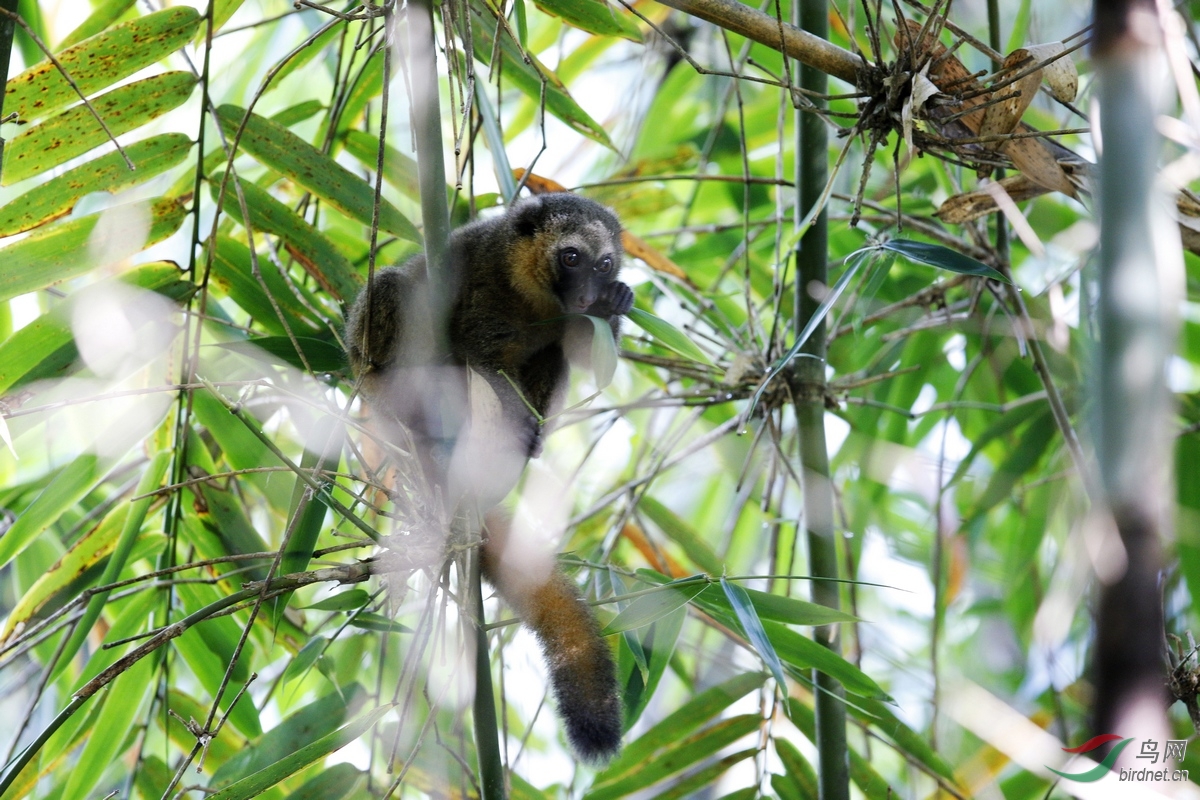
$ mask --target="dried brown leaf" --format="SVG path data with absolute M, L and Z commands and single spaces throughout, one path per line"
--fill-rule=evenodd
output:
M 949 224 L 960 224 L 971 221 L 999 210 L 995 198 L 985 188 L 954 195 L 943 202 L 935 214 L 943 222 Z M 1019 202 L 1046 194 L 1049 190 L 1022 174 L 1007 176 L 998 182 L 1013 200 Z

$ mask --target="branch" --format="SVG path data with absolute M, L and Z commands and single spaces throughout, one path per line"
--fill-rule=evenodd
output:
M 733 0 L 657 0 L 663 4 L 714 24 L 772 48 L 780 50 L 804 64 L 855 86 L 859 85 L 859 74 L 872 69 L 862 58 L 855 54 L 765 13 Z M 782 30 L 783 48 L 779 47 Z

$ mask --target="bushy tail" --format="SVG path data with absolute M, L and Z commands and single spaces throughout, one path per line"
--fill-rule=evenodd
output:
M 565 725 L 568 739 L 577 756 L 584 761 L 595 763 L 610 760 L 620 750 L 623 714 L 613 657 L 591 608 L 584 602 L 574 584 L 552 563 L 540 570 L 536 568 L 537 557 L 504 552 L 509 540 L 509 521 L 503 513 L 494 510 L 486 516 L 487 538 L 482 554 L 482 573 L 539 641 L 550 672 L 558 712 Z

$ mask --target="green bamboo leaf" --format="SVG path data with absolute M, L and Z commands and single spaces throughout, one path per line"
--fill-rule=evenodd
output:
M 241 629 L 232 617 L 218 616 L 206 620 L 203 624 L 192 627 L 184 635 L 173 640 L 173 644 L 210 698 L 215 697 L 232 662 L 233 666 L 229 679 L 232 687 L 240 687 L 250 679 L 250 663 L 257 663 L 259 655 L 253 639 L 249 640 L 235 664 L 233 655 L 237 652 Z M 233 705 L 238 690 L 234 688 L 223 693 L 217 708 L 229 714 L 229 723 L 248 738 L 262 734 L 261 722 L 256 708 L 250 696 L 245 694 Z M 221 601 L 225 597 L 214 585 L 182 584 L 177 591 L 185 613 L 191 614 Z
M 633 308 L 627 315 L 628 319 L 662 345 L 683 356 L 697 362 L 707 364 L 712 363 L 702 350 L 683 333 L 666 321 L 637 308 Z
M 227 236 L 218 236 L 214 248 L 210 278 L 210 287 L 215 286 L 254 319 L 256 323 L 274 334 L 285 336 L 289 329 L 296 336 L 312 335 L 320 327 L 309 309 L 320 307 L 315 299 L 303 288 L 292 283 L 284 277 L 272 259 L 262 256 L 257 260 L 261 281 L 253 273 L 253 262 L 249 248 L 245 244 Z
M 1009 451 L 1006 458 L 996 469 L 983 492 L 962 525 L 966 527 L 1000 503 L 1012 497 L 1012 491 L 1019 481 L 1035 468 L 1052 442 L 1056 440 L 1058 428 L 1050 409 L 1046 405 L 1041 413 L 1028 424 L 1017 446 Z
M 293 657 L 284 671 L 281 682 L 285 685 L 298 678 L 304 676 L 323 654 L 329 640 L 321 636 L 313 636 L 305 644 L 297 654 Z
M 410 198 L 419 200 L 419 191 L 418 170 L 416 161 L 391 145 L 385 145 L 384 164 L 384 180 Z M 343 141 L 346 151 L 360 161 L 364 166 L 373 171 L 377 167 L 379 140 L 377 136 L 358 130 L 349 130 L 345 132 Z
M 69 316 L 64 309 L 53 309 L 14 333 L 0 345 L 0 395 L 35 378 L 56 373 L 76 360 L 78 353 L 69 324 Z M 194 285 L 181 279 L 182 275 L 177 265 L 169 262 L 156 262 L 140 266 L 122 275 L 120 280 L 130 285 L 158 292 L 175 300 L 185 299 L 194 289 Z M 81 291 L 78 299 L 86 298 L 92 290 L 88 287 Z
M 701 761 L 741 738 L 758 730 L 762 723 L 762 717 L 757 714 L 747 714 L 721 720 L 668 748 L 619 780 L 602 784 L 598 781 L 585 796 L 586 800 L 609 800 L 627 795 L 650 786 Z
M 364 703 L 366 692 L 360 684 L 355 683 L 338 691 L 331 692 L 297 710 L 238 753 L 214 772 L 209 786 L 216 788 L 229 788 L 240 780 L 256 774 L 302 749 L 306 745 L 332 734 Z
M 152 679 L 157 666 L 154 659 L 146 658 L 136 663 L 126 672 L 117 677 L 107 690 L 103 710 L 89 731 L 83 750 L 70 772 L 62 796 L 63 800 L 84 800 L 96 786 L 105 772 L 116 760 L 134 725 L 136 718 L 149 696 L 156 689 L 156 681 Z
M 216 346 L 262 360 L 264 351 L 269 354 L 301 370 L 310 369 L 314 372 L 338 372 L 347 366 L 345 354 L 341 347 L 329 341 L 312 337 L 296 337 L 295 345 L 288 336 L 272 336 L 270 337 L 257 337 L 241 341 L 221 343 Z M 296 351 L 297 344 L 304 354 L 303 360 Z
M 188 212 L 179 199 L 161 198 L 151 202 L 149 209 L 150 225 L 145 242 L 138 242 L 135 237 L 117 235 L 116 231 L 107 232 L 102 242 L 91 242 L 92 234 L 101 216 L 100 213 L 58 223 L 39 230 L 14 244 L 0 250 L 0 301 L 26 293 L 46 288 L 123 259 L 170 236 L 179 228 Z M 89 249 L 104 254 L 109 260 L 105 262 L 89 254 Z
M 61 469 L 51 482 L 21 514 L 0 540 L 0 567 L 4 566 L 55 522 L 69 509 L 73 507 L 97 485 L 114 465 L 114 460 L 110 458 L 102 459 L 91 453 L 85 453 L 76 457 L 72 462 Z
M 859 619 L 851 614 L 819 604 L 795 598 L 782 596 L 756 590 L 743 588 L 761 619 L 782 622 L 787 624 L 811 626 L 847 622 L 855 622 Z
M 488 96 L 487 85 L 476 83 L 474 89 L 475 104 L 478 110 L 488 149 L 494 164 L 494 171 L 502 194 L 505 199 L 506 206 L 510 206 L 516 201 L 517 185 L 508 156 L 498 117 Z M 462 59 L 465 63 L 466 57 L 464 53 Z
M 194 8 L 181 5 L 133 19 L 58 53 L 56 57 L 83 93 L 88 96 L 159 61 L 182 47 L 201 24 L 203 18 Z M 4 107 L 6 113 L 17 112 L 23 121 L 31 122 L 78 101 L 79 96 L 52 62 L 44 60 L 7 82 Z M 123 2 L 119 0 L 108 8 L 109 15 Z
M 902 721 L 888 705 L 878 699 L 859 697 L 849 709 L 854 715 L 867 724 L 873 725 L 880 735 L 891 741 L 898 750 L 916 762 L 924 765 L 933 773 L 955 785 L 959 783 L 954 771 L 929 743 L 926 739 Z
M 348 621 L 351 626 L 364 630 L 384 633 L 405 634 L 413 633 L 412 629 L 387 617 L 380 614 L 369 612 L 364 612 L 355 615 Z
M 901 239 L 892 239 L 879 245 L 878 249 L 894 252 L 910 260 L 961 274 L 981 276 L 1007 283 L 1011 282 L 1003 274 L 983 263 L 944 246 L 911 240 Z
M 325 24 L 325 28 L 314 41 L 286 62 L 275 75 L 271 88 L 275 88 L 281 85 L 286 77 L 308 65 L 312 60 L 320 55 L 328 45 L 344 34 L 345 26 L 341 21 L 334 19 Z
M 500 35 L 499 48 L 503 61 L 504 73 L 515 86 L 536 102 L 540 102 L 544 92 L 546 109 L 580 134 L 615 151 L 615 147 L 604 128 L 591 117 L 573 98 L 554 72 L 543 65 L 530 53 L 523 54 L 508 35 Z M 492 62 L 495 25 L 478 22 L 473 27 L 476 59 L 485 64 Z
M 806 671 L 816 668 L 837 679 L 849 691 L 863 697 L 885 700 L 890 699 L 878 684 L 854 665 L 832 651 L 778 622 L 768 621 L 760 623 L 776 654 L 797 677 L 809 677 Z M 694 602 L 706 612 L 728 627 L 737 628 L 740 621 L 733 609 L 731 600 L 724 593 L 706 592 L 696 597 Z M 639 575 L 654 583 L 666 583 L 667 579 L 651 570 L 638 570 Z
M 2 185 L 11 185 L 57 166 L 110 140 L 90 109 L 80 104 L 55 115 L 15 136 L 4 148 Z M 116 136 L 137 128 L 184 103 L 190 96 L 196 84 L 196 78 L 187 72 L 169 72 L 119 87 L 92 100 L 92 107 L 105 121 L 112 135 Z
M 767 676 L 761 673 L 743 673 L 696 695 L 632 742 L 628 743 L 620 754 L 603 770 L 596 776 L 594 786 L 611 785 L 651 761 L 660 749 L 677 742 L 709 720 L 718 718 L 729 706 L 750 692 L 761 687 Z
M 647 517 L 670 539 L 678 544 L 692 561 L 707 573 L 714 576 L 721 574 L 724 568 L 722 561 L 695 530 L 671 510 L 657 500 L 644 494 L 638 502 L 638 509 Z
M 266 191 L 248 181 L 241 181 L 241 188 L 251 217 L 250 224 L 257 231 L 275 234 L 283 239 L 289 252 L 321 286 L 326 291 L 342 302 L 351 302 L 357 295 L 363 282 L 349 261 L 327 237 Z M 239 222 L 244 224 L 235 186 L 230 185 L 226 187 L 222 208 Z M 213 197 L 218 195 L 224 173 L 219 172 L 210 177 Z
M 245 0 L 214 0 L 213 11 L 213 29 L 214 33 L 222 27 L 236 12 L 243 4 Z
M 325 105 L 320 101 L 314 99 L 300 102 L 272 115 L 270 119 L 277 124 L 290 127 L 310 118 L 325 110 Z
M 793 743 L 785 738 L 776 736 L 774 740 L 775 750 L 788 776 L 794 782 L 799 797 L 817 797 L 819 785 L 815 770 L 809 761 L 805 759 Z
M 675 800 L 693 797 L 699 792 L 712 787 L 720 777 L 737 764 L 758 754 L 758 748 L 750 747 L 733 753 L 673 783 L 664 791 L 654 796 L 654 800 Z M 743 800 L 747 795 L 744 790 L 721 799 Z M 752 792 L 749 797 L 758 797 L 758 792 Z
M 721 585 L 748 639 L 765 662 L 781 688 L 786 686 L 782 664 L 746 590 L 722 576 Z
M 366 780 L 366 774 L 351 764 L 347 763 L 339 763 L 321 771 L 305 783 L 296 791 L 289 793 L 288 800 L 339 800 L 354 793 L 357 797 L 366 796 L 360 793 Z
M 366 591 L 359 589 L 352 589 L 332 596 L 303 608 L 314 610 L 335 611 L 351 611 L 367 604 L 371 597 Z
M 609 386 L 616 371 L 618 356 L 610 324 L 605 320 L 590 315 L 586 317 L 593 324 L 593 333 L 591 349 L 591 365 L 595 378 L 597 390 L 602 390 Z
M 125 152 L 138 169 L 131 171 L 120 153 L 115 151 L 67 171 L 25 193 L 0 208 L 0 238 L 32 229 L 69 213 L 82 196 L 96 192 L 116 193 L 144 182 L 179 164 L 185 159 L 194 143 L 184 134 L 165 134 L 147 139 L 125 147 Z
M 307 569 L 324 521 L 328 507 L 321 494 L 313 494 L 307 484 L 297 475 L 294 485 L 289 516 L 292 533 L 286 545 L 280 564 L 280 574 L 293 574 Z M 326 470 L 337 470 L 340 461 L 344 435 L 344 429 L 333 416 L 322 416 L 314 423 L 301 458 L 301 468 L 311 470 L 319 466 Z M 328 479 L 314 475 L 317 481 L 327 490 L 331 483 Z M 294 518 L 303 504 L 298 520 Z
M 619 650 L 621 675 L 628 675 L 623 688 L 623 703 L 625 710 L 625 727 L 627 731 L 637 721 L 653 696 L 670 662 L 687 614 L 686 609 L 682 607 L 674 612 L 659 619 L 642 631 L 640 637 L 632 631 L 624 633 L 621 641 L 628 646 Z M 633 669 L 627 665 L 623 656 L 627 649 L 632 657 L 635 643 L 640 657 L 639 669 Z
M 627 16 L 618 12 L 602 0 L 535 0 L 535 5 L 544 12 L 559 17 L 572 26 L 593 34 L 604 36 L 620 36 L 635 42 L 642 42 L 642 36 L 636 24 Z
M 129 506 L 121 505 L 111 511 L 96 525 L 89 530 L 27 590 L 14 606 L 0 630 L 0 641 L 5 641 L 15 629 L 26 623 L 52 598 L 90 568 L 97 564 L 112 552 L 128 516 Z M 87 633 L 91 627 L 90 623 L 82 632 Z M 65 660 L 70 661 L 71 652 Z
M 971 439 L 971 449 L 959 464 L 946 486 L 957 484 L 967 472 L 977 456 L 994 441 L 1006 435 L 1034 417 L 1048 413 L 1048 406 L 1045 401 L 1024 403 L 1002 415 L 981 432 Z
M 688 578 L 662 586 L 662 591 L 657 591 L 636 598 L 627 606 L 604 628 L 602 635 L 606 636 L 646 626 L 686 605 L 709 585 L 707 581 Z
M 890 700 L 889 696 L 868 676 L 857 667 L 827 648 L 777 622 L 763 622 L 763 627 L 780 658 L 796 670 L 798 675 L 804 675 L 808 669 L 815 668 L 837 679 L 849 692 L 867 698 Z
M 363 113 L 368 103 L 379 97 L 383 90 L 383 56 L 381 52 L 375 52 L 357 75 L 342 107 L 340 118 L 336 120 L 338 137 L 342 135 L 348 130 L 361 122 Z M 329 123 L 334 117 L 330 115 L 322 124 L 316 141 L 324 141 Z
M 239 147 L 261 162 L 324 200 L 339 211 L 369 228 L 373 220 L 374 190 L 369 184 L 283 126 L 266 118 L 251 113 L 246 121 Z M 421 243 L 419 231 L 388 200 L 380 198 L 378 229 L 415 243 Z M 223 105 L 216 111 L 222 127 L 228 136 L 233 136 L 247 113 L 237 106 Z
M 291 775 L 351 743 L 368 731 L 394 707 L 389 704 L 376 709 L 341 729 L 303 747 L 265 768 L 210 796 L 210 800 L 245 800 L 261 793 L 266 789 L 277 785 Z
M 138 540 L 142 525 L 154 497 L 150 493 L 159 488 L 162 483 L 171 460 L 171 452 L 162 450 L 152 457 L 137 486 L 136 495 L 140 498 L 126 506 L 119 506 L 118 510 L 126 512 L 120 528 L 120 534 L 104 544 L 102 549 L 97 548 L 97 558 L 112 552 L 100 581 L 101 585 L 113 584 L 118 580 Z M 62 650 L 55 669 L 55 675 L 69 664 L 99 617 L 110 595 L 108 590 L 96 594 L 89 600 L 84 613 Z M 82 574 L 83 564 L 74 574 Z
M 93 12 L 76 28 L 67 35 L 59 45 L 59 50 L 65 50 L 103 31 L 115 22 L 135 5 L 136 0 L 102 0 L 95 5 Z

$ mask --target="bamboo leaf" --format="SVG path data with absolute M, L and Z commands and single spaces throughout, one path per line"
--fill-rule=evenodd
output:
M 661 793 L 654 796 L 655 800 L 674 800 L 681 798 L 693 797 L 696 793 L 713 786 L 719 778 L 740 762 L 757 755 L 759 748 L 751 747 L 733 753 L 689 775 Z M 734 793 L 735 800 L 742 800 L 744 793 Z M 756 797 L 758 793 L 752 792 L 749 797 Z
M 628 678 L 625 682 L 623 693 L 625 712 L 625 728 L 629 729 L 637 721 L 652 697 L 671 660 L 687 614 L 684 606 L 657 620 L 644 630 L 640 638 L 633 631 L 625 633 L 622 639 L 632 655 L 634 643 L 641 658 L 638 669 L 630 669 Z M 625 663 L 621 662 L 622 674 L 625 674 Z
M 39 317 L 13 334 L 0 345 L 0 394 L 6 393 L 36 377 L 46 373 L 54 373 L 75 361 L 78 353 L 66 314 L 60 308 Z M 178 301 L 189 297 L 195 285 L 183 280 L 178 266 L 169 262 L 156 262 L 141 266 L 122 275 L 120 280 L 130 285 L 154 291 Z M 90 287 L 81 291 L 78 299 L 86 298 L 90 292 Z
M 339 800 L 352 794 L 356 797 L 362 797 L 361 791 L 367 775 L 350 763 L 338 763 L 324 770 L 310 779 L 297 790 L 288 794 L 288 800 Z
M 546 109 L 577 132 L 610 149 L 617 150 L 604 128 L 598 123 L 577 103 L 554 73 L 542 64 L 531 54 L 523 54 L 509 36 L 501 35 L 499 39 L 499 49 L 503 62 L 504 73 L 515 86 L 536 102 L 540 102 L 544 92 Z M 473 28 L 476 59 L 483 63 L 491 63 L 493 50 L 495 25 L 477 21 Z
M 305 675 L 323 654 L 328 643 L 327 639 L 321 636 L 312 636 L 291 660 L 285 669 L 281 680 L 285 686 L 292 681 Z
M 335 734 L 344 721 L 362 705 L 366 692 L 360 684 L 356 683 L 329 693 L 294 712 L 216 770 L 209 785 L 215 788 L 231 788 L 243 779 L 260 773 L 271 766 L 302 750 L 305 746 Z
M 253 272 L 253 263 L 249 248 L 243 243 L 227 236 L 217 236 L 213 254 L 209 286 L 216 286 L 259 324 L 272 333 L 285 337 L 288 330 L 298 337 L 312 334 L 318 327 L 310 309 L 319 307 L 317 300 L 301 287 L 295 285 L 286 278 L 272 260 L 264 256 L 257 259 L 260 274 L 257 278 Z
M 320 113 L 327 108 L 320 100 L 302 101 L 274 114 L 270 118 L 273 122 L 286 127 L 291 127 Z
M 29 230 L 69 213 L 82 196 L 96 192 L 115 193 L 140 184 L 177 165 L 185 159 L 194 142 L 182 134 L 165 134 L 147 139 L 125 147 L 125 152 L 135 165 L 137 170 L 131 171 L 120 153 L 115 151 L 65 172 L 25 193 L 0 208 L 0 238 Z
M 262 353 L 265 352 L 301 370 L 310 369 L 314 372 L 338 372 L 346 367 L 346 357 L 340 346 L 325 340 L 312 337 L 296 337 L 295 344 L 288 336 L 273 336 L 269 337 L 256 337 L 243 341 L 221 343 L 217 346 L 262 360 Z M 302 349 L 304 359 L 296 351 L 296 344 Z
M 303 607 L 307 609 L 330 611 L 351 611 L 365 605 L 370 599 L 370 594 L 360 589 L 352 589 L 332 596 L 313 604 Z
M 103 31 L 115 22 L 135 5 L 135 0 L 101 0 L 87 19 L 65 37 L 58 47 L 64 50 L 73 46 Z
M 644 494 L 638 502 L 638 509 L 656 525 L 668 538 L 677 543 L 694 563 L 710 575 L 716 576 L 723 572 L 723 562 L 695 530 L 671 510 L 654 498 Z
M 854 615 L 819 604 L 795 598 L 782 596 L 743 587 L 759 617 L 766 620 L 772 620 L 788 624 L 810 626 L 859 621 Z
M 781 688 L 786 686 L 782 664 L 745 589 L 722 576 L 721 585 L 746 635 L 772 673 Z
M 102 459 L 91 453 L 84 453 L 60 470 L 51 482 L 21 514 L 0 540 L 0 567 L 4 566 L 62 516 L 68 509 L 73 507 L 96 486 L 113 466 L 112 459 Z
M 607 321 L 594 316 L 587 315 L 587 319 L 593 324 L 593 334 L 591 348 L 591 365 L 595 378 L 597 390 L 602 390 L 609 386 L 616 371 L 618 356 L 610 325 Z
M 384 164 L 384 180 L 413 200 L 419 200 L 418 166 L 415 160 L 391 145 L 385 145 Z M 358 130 L 347 130 L 343 139 L 346 150 L 369 169 L 374 170 L 377 165 L 379 141 L 377 136 Z
M 257 231 L 275 234 L 285 240 L 288 251 L 323 288 L 339 300 L 349 303 L 356 297 L 362 282 L 349 261 L 326 236 L 266 191 L 247 181 L 241 181 L 241 188 L 251 217 L 250 224 Z M 223 209 L 239 222 L 243 223 L 237 193 L 233 184 L 226 187 L 223 204 Z M 210 177 L 213 196 L 217 196 L 224 174 L 219 172 Z
M 89 530 L 25 592 L 9 614 L 0 632 L 0 642 L 4 641 L 19 627 L 25 624 L 52 598 L 69 584 L 112 552 L 128 516 L 129 507 L 123 505 L 112 510 L 97 524 Z M 66 653 L 65 660 L 69 661 L 73 653 Z M 83 632 L 90 630 L 90 624 Z
M 636 598 L 627 606 L 604 628 L 602 635 L 606 636 L 646 626 L 688 604 L 691 599 L 708 587 L 707 581 L 688 578 L 681 581 L 663 585 L 662 590 Z
M 82 92 L 88 96 L 163 59 L 183 46 L 203 21 L 201 15 L 191 6 L 177 6 L 130 20 L 62 51 L 55 56 Z M 17 112 L 23 121 L 32 122 L 79 100 L 79 96 L 54 64 L 47 58 L 7 82 L 4 106 L 5 112 Z M 119 1 L 107 5 L 106 14 L 121 13 L 133 2 Z
M 245 123 L 239 146 L 258 160 L 324 200 L 336 209 L 370 228 L 373 219 L 374 191 L 369 184 L 280 124 L 251 113 Z M 388 200 L 380 198 L 379 229 L 415 243 L 421 243 L 419 231 Z M 226 135 L 233 136 L 247 113 L 237 106 L 223 105 L 216 112 Z
M 296 476 L 293 490 L 289 521 L 292 532 L 280 562 L 281 574 L 294 574 L 308 568 L 328 507 L 321 494 L 314 494 L 300 476 Z M 344 430 L 333 416 L 322 416 L 313 425 L 301 459 L 301 469 L 313 470 L 319 468 L 326 470 L 336 470 L 340 462 Z M 314 478 L 327 490 L 331 482 L 328 478 L 314 474 Z M 295 518 L 299 510 L 299 519 Z
M 370 729 L 393 708 L 389 704 L 376 709 L 341 729 L 307 745 L 261 770 L 210 796 L 210 800 L 246 800 L 281 782 L 286 778 L 356 740 Z
M 777 736 L 774 740 L 775 750 L 785 770 L 787 776 L 794 782 L 798 797 L 817 797 L 819 792 L 817 775 L 814 768 L 790 740 Z
M 137 237 L 120 236 L 117 231 L 105 230 L 104 235 L 93 240 L 93 235 L 102 214 L 94 214 L 48 226 L 7 247 L 0 250 L 0 300 L 6 300 L 19 295 L 46 288 L 123 259 L 173 234 L 183 222 L 188 211 L 178 199 L 161 198 L 151 202 L 149 209 L 149 228 L 145 242 L 137 241 Z M 89 249 L 96 253 L 104 253 L 104 259 L 89 256 Z
M 599 36 L 619 36 L 635 42 L 642 42 L 642 36 L 636 24 L 623 14 L 618 12 L 602 0 L 535 0 L 535 5 L 544 12 L 559 17 L 572 26 Z
M 91 110 L 80 104 L 49 118 L 15 136 L 4 148 L 2 185 L 10 185 L 46 171 L 109 141 L 109 136 L 96 119 Z M 104 120 L 114 137 L 141 126 L 184 103 L 190 96 L 196 84 L 196 78 L 187 72 L 170 72 L 125 85 L 99 96 L 91 102 L 95 110 Z
M 639 327 L 659 343 L 686 358 L 705 364 L 712 363 L 702 350 L 683 333 L 666 321 L 637 308 L 633 308 L 627 315 L 628 319 Z
M 138 540 L 144 520 L 154 498 L 150 493 L 160 487 L 171 459 L 171 452 L 161 451 L 152 457 L 137 486 L 136 495 L 141 498 L 117 509 L 124 512 L 119 536 L 105 542 L 102 548 L 97 548 L 97 557 L 112 552 L 100 580 L 101 585 L 113 584 L 118 580 Z M 111 592 L 105 591 L 95 595 L 89 600 L 83 615 L 61 653 L 55 672 L 59 672 L 70 662 L 99 617 Z M 85 565 L 78 565 L 76 574 L 81 574 Z M 6 631 L 0 634 L 0 639 L 7 635 Z
M 639 769 L 652 760 L 661 748 L 671 745 L 698 728 L 708 720 L 717 718 L 724 710 L 750 692 L 761 687 L 767 676 L 761 673 L 742 673 L 722 683 L 703 691 L 696 695 L 632 742 L 627 743 L 623 751 L 603 770 L 597 775 L 594 786 L 611 785 L 631 772 Z
M 84 800 L 96 786 L 105 772 L 117 759 L 142 707 L 156 686 L 153 676 L 156 666 L 154 659 L 142 659 L 121 675 L 109 686 L 102 711 L 89 731 L 82 753 L 70 772 L 61 797 L 65 800 Z
M 980 276 L 1008 283 L 1008 279 L 995 269 L 974 259 L 943 246 L 929 243 L 903 239 L 892 239 L 878 246 L 878 248 L 896 253 L 912 261 L 961 274 Z
M 762 723 L 762 718 L 757 714 L 747 714 L 720 720 L 697 733 L 679 741 L 619 780 L 602 784 L 599 780 L 585 796 L 586 800 L 610 800 L 636 792 L 705 759 L 746 735 L 758 730 Z

